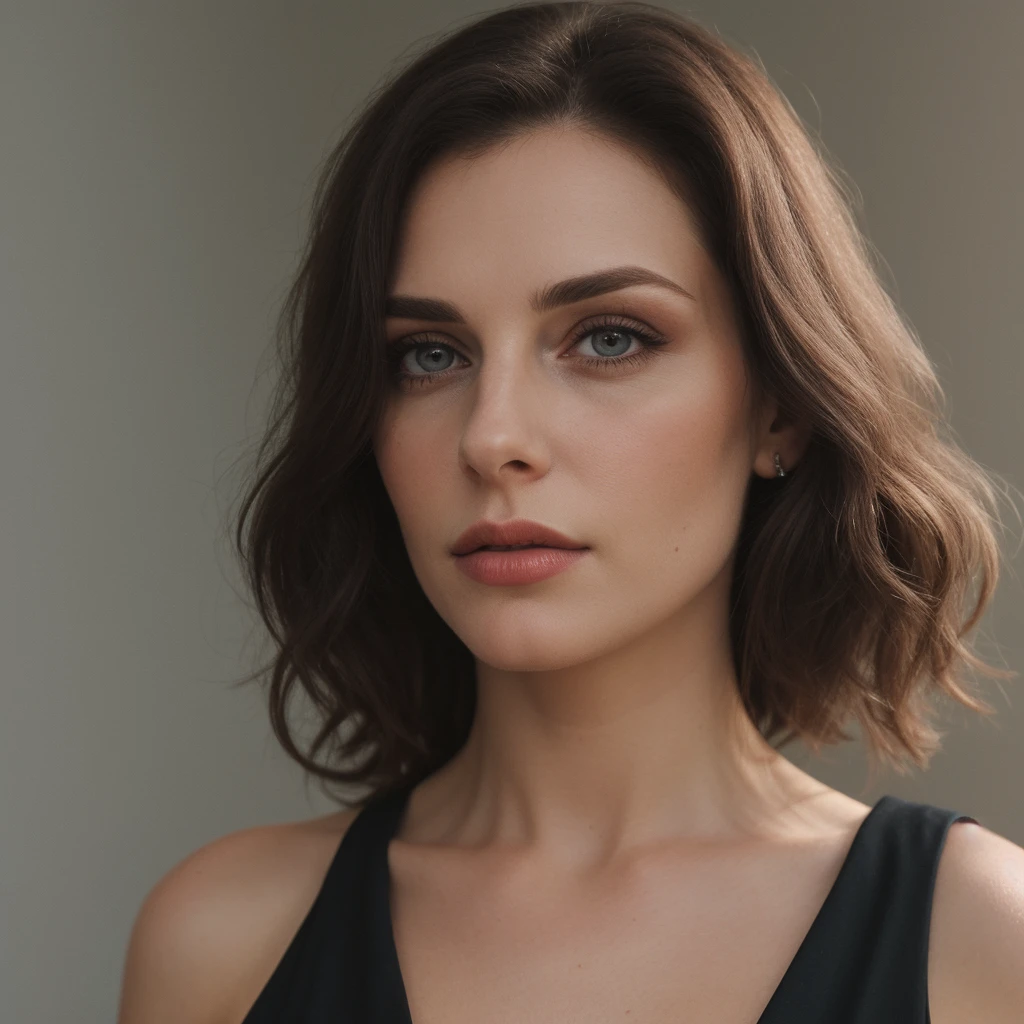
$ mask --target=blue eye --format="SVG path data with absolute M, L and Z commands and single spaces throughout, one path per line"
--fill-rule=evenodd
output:
M 600 337 L 597 350 L 606 346 L 614 347 L 622 341 L 608 343 L 608 335 L 636 339 L 641 346 L 637 351 L 629 354 L 602 356 L 585 356 L 578 358 L 583 364 L 601 371 L 618 369 L 625 365 L 640 365 L 653 355 L 653 350 L 667 341 L 645 327 L 623 316 L 606 315 L 591 318 L 578 325 L 573 334 L 573 347 L 591 336 Z M 443 353 L 447 351 L 465 359 L 455 347 L 447 343 L 414 336 L 398 339 L 388 345 L 389 363 L 393 378 L 398 386 L 420 386 L 444 379 L 459 371 L 450 365 L 420 373 L 409 373 L 402 366 L 406 353 L 413 350 L 438 362 L 444 362 Z

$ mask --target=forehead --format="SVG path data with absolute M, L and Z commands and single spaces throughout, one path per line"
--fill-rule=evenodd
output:
M 428 169 L 410 195 L 399 238 L 392 292 L 415 294 L 485 297 L 492 301 L 518 302 L 544 283 L 612 265 L 638 264 L 675 280 L 698 296 L 709 265 L 690 210 L 652 166 L 622 144 L 577 130 L 544 129 L 472 158 L 449 158 Z

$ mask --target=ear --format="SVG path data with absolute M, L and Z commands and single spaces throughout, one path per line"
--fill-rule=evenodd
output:
M 777 399 L 767 397 L 760 412 L 754 444 L 752 470 L 760 476 L 771 479 L 777 475 L 774 457 L 777 452 L 782 469 L 787 474 L 796 467 L 802 458 L 811 438 L 811 430 L 809 426 L 794 419 L 780 410 Z

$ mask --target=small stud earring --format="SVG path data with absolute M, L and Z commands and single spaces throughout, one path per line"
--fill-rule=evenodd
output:
M 779 453 L 775 452 L 774 455 L 774 462 L 776 470 L 776 477 L 784 477 L 786 474 L 781 465 Z

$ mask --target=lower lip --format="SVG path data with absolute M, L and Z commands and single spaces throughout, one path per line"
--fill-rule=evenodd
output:
M 537 582 L 556 575 L 573 564 L 588 552 L 589 548 L 573 549 L 535 547 L 509 551 L 479 550 L 466 555 L 456 556 L 456 565 L 475 581 L 492 585 L 513 585 Z

